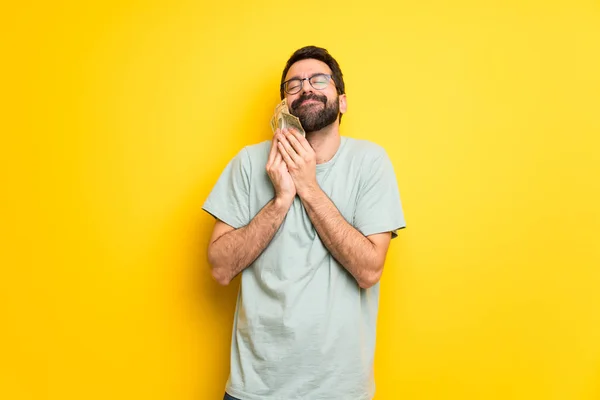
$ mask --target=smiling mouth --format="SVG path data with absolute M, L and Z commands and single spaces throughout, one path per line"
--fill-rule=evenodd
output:
M 304 101 L 299 105 L 299 106 L 322 103 L 321 101 L 312 99 L 308 99 Z

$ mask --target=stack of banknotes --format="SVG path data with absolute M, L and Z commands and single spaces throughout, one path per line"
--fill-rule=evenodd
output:
M 274 114 L 270 121 L 272 129 L 274 133 L 277 129 L 286 129 L 293 128 L 305 137 L 305 132 L 298 118 L 294 115 L 290 114 L 286 99 L 285 99 L 275 107 Z

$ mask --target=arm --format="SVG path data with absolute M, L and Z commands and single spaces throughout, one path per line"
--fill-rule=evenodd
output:
M 279 228 L 291 204 L 286 204 L 284 200 L 275 198 L 268 203 L 252 220 L 249 224 L 241 228 L 236 229 L 219 220 L 216 221 L 208 249 L 208 259 L 211 266 L 214 279 L 222 285 L 228 285 L 233 278 L 253 262 L 268 245 Z
M 281 225 L 291 205 L 296 194 L 295 186 L 284 162 L 276 147 L 276 140 L 273 141 L 266 166 L 266 171 L 274 186 L 275 196 L 246 226 L 236 229 L 219 220 L 215 224 L 208 248 L 208 260 L 212 270 L 212 275 L 216 281 L 223 285 L 229 284 L 233 278 L 252 263 L 268 245 Z
M 329 198 L 321 189 L 316 180 L 316 159 L 315 152 L 305 138 L 294 131 L 285 131 L 276 136 L 279 149 L 295 184 L 298 193 L 309 216 L 323 243 L 338 262 L 352 274 L 361 288 L 368 288 L 377 283 L 382 275 L 383 267 L 391 238 L 390 232 L 376 234 L 366 237 L 346 221 Z
M 365 236 L 349 224 L 343 217 L 333 203 L 321 189 L 318 187 L 305 193 L 301 197 L 304 206 L 323 243 L 337 261 L 349 271 L 356 280 L 361 288 L 369 288 L 378 282 L 381 277 L 385 260 L 391 237 L 389 232 Z

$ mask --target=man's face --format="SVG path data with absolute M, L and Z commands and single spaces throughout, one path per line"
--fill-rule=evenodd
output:
M 298 117 L 305 131 L 308 133 L 320 130 L 334 123 L 338 118 L 340 111 L 345 113 L 345 95 L 338 96 L 335 84 L 332 79 L 324 89 L 320 90 L 313 88 L 308 80 L 302 81 L 302 88 L 297 94 L 292 94 L 284 93 L 290 110 L 290 113 Z M 323 62 L 313 59 L 307 59 L 296 62 L 288 70 L 285 81 L 295 78 L 309 78 L 316 74 L 331 74 L 330 68 Z

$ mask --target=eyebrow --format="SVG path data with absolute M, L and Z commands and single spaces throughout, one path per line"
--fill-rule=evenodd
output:
M 322 74 L 323 75 L 332 75 L 325 72 L 316 72 L 308 77 L 308 78 L 313 77 L 313 76 Z M 295 79 L 303 79 L 298 76 L 297 75 L 292 77 L 291 77 L 283 82 L 286 82 Z

